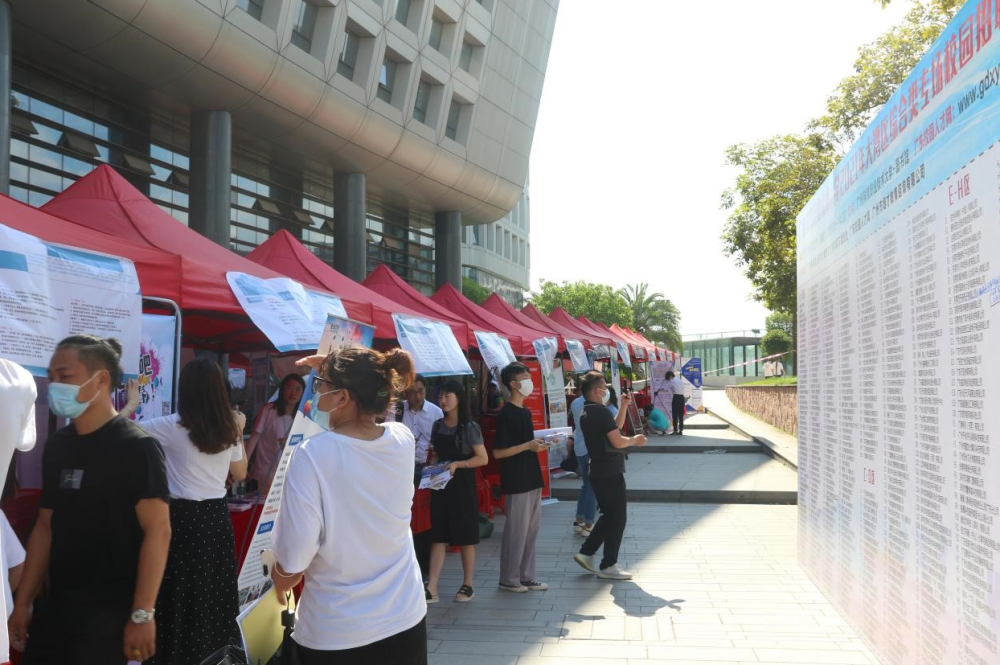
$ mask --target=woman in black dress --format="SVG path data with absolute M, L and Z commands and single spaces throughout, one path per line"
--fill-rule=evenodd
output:
M 479 518 L 475 468 L 484 466 L 489 462 L 479 425 L 470 418 L 466 393 L 462 383 L 450 379 L 439 388 L 439 404 L 445 416 L 434 424 L 431 436 L 434 458 L 438 462 L 449 462 L 448 468 L 453 477 L 444 488 L 431 494 L 431 536 L 432 544 L 429 576 L 426 597 L 428 603 L 438 603 L 438 586 L 448 544 L 460 547 L 464 576 L 463 584 L 455 596 L 455 602 L 468 602 L 474 597 L 473 580 L 475 557 L 475 546 L 479 541 Z

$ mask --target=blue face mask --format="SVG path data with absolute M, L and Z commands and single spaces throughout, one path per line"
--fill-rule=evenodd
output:
M 83 402 L 78 401 L 79 390 L 96 377 L 96 374 L 79 386 L 54 382 L 48 385 L 48 402 L 49 408 L 56 416 L 75 419 L 82 415 L 97 396 L 96 394 L 90 400 Z
M 318 426 L 327 431 L 331 431 L 330 418 L 330 414 L 338 408 L 333 409 L 330 411 L 325 411 L 318 408 L 319 400 L 323 395 L 336 393 L 341 391 L 341 389 L 329 391 L 322 393 L 317 393 L 315 396 L 315 408 L 312 413 L 312 419 Z

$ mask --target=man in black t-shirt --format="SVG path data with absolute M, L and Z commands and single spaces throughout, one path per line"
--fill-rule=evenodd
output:
M 25 665 L 124 665 L 128 660 L 145 661 L 155 654 L 154 608 L 167 557 L 170 538 L 167 482 L 164 455 L 157 441 L 115 411 L 110 395 L 121 379 L 119 367 L 121 348 L 117 342 L 80 334 L 62 341 L 49 363 L 49 408 L 55 415 L 72 419 L 72 424 L 50 435 L 43 454 L 43 484 L 38 518 L 28 542 L 26 562 L 10 622 L 12 643 L 23 651 L 26 642 Z M 34 619 L 31 609 L 47 573 L 50 581 L 48 594 L 37 602 Z
M 591 371 L 581 380 L 581 390 L 586 400 L 580 419 L 580 425 L 590 460 L 589 477 L 600 507 L 601 514 L 590 535 L 574 558 L 579 565 L 605 579 L 622 580 L 631 579 L 632 575 L 618 564 L 618 557 L 627 517 L 627 501 L 625 479 L 625 448 L 645 445 L 646 437 L 642 434 L 626 438 L 620 433 L 632 394 L 622 394 L 617 422 L 606 405 L 609 392 L 602 373 Z M 602 544 L 604 548 L 603 558 L 599 568 L 595 565 L 594 556 Z
M 501 382 L 510 391 L 510 398 L 498 413 L 493 455 L 500 461 L 501 475 L 501 491 L 504 496 L 504 510 L 507 517 L 501 545 L 500 589 L 517 593 L 548 589 L 548 585 L 535 579 L 535 546 L 541 518 L 541 493 L 543 479 L 537 452 L 545 447 L 544 442 L 535 438 L 530 410 L 523 406 L 524 401 L 534 390 L 528 367 L 514 361 L 501 371 Z

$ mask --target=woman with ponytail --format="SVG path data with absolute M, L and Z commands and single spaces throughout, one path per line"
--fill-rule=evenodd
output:
M 415 441 L 411 431 L 402 423 L 377 424 L 376 417 L 386 411 L 392 398 L 412 385 L 415 370 L 408 354 L 398 348 L 384 354 L 364 347 L 348 347 L 324 357 L 315 356 L 299 362 L 318 368 L 313 381 L 315 420 L 326 431 L 305 441 L 294 454 L 285 479 L 280 512 L 274 528 L 272 578 L 280 598 L 305 576 L 293 637 L 300 665 L 373 665 L 427 665 L 424 591 L 410 531 Z

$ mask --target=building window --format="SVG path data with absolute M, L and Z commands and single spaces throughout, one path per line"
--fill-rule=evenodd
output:
M 410 10 L 411 0 L 398 0 L 395 13 L 395 19 L 400 23 L 407 26 Z
M 427 125 L 427 111 L 430 103 L 431 91 L 431 84 L 427 81 L 421 80 L 417 89 L 415 105 L 414 106 L 413 117 L 423 123 Z
M 524 240 L 520 240 L 520 264 L 526 267 L 527 263 L 526 249 L 526 245 Z
M 259 21 L 262 20 L 264 4 L 264 0 L 237 0 L 237 6 L 252 17 Z
M 459 62 L 459 67 L 465 71 L 471 73 L 471 69 L 473 53 L 473 45 L 468 41 L 463 41 Z
M 444 23 L 435 17 L 432 21 L 429 43 L 435 50 L 441 51 L 442 38 L 444 30 Z
M 307 53 L 311 52 L 318 8 L 314 5 L 304 0 L 298 0 L 299 5 L 293 27 L 291 40 L 293 44 Z
M 495 227 L 496 245 L 496 253 L 501 256 L 503 255 L 503 230 L 498 226 Z
M 519 244 L 518 239 L 514 236 L 512 244 L 512 262 L 520 264 Z
M 348 31 L 345 34 L 345 40 L 338 64 L 338 73 L 348 79 L 353 81 L 358 58 L 360 39 L 357 35 Z
M 387 103 L 392 103 L 393 91 L 398 65 L 398 63 L 386 56 L 382 64 L 377 94 L 378 97 Z
M 505 231 L 504 234 L 505 243 L 504 248 L 504 257 L 510 261 L 512 254 L 512 239 L 510 231 Z
M 457 100 L 453 99 L 450 106 L 445 133 L 447 137 L 453 140 L 458 140 L 459 123 L 460 121 L 462 110 L 462 106 Z

